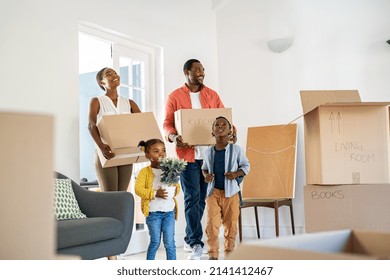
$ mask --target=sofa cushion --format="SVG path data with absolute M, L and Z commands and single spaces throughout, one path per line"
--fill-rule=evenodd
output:
M 66 248 L 74 246 L 83 245 L 101 241 L 120 237 L 123 230 L 123 223 L 116 219 L 108 217 L 95 217 L 91 218 L 81 219 L 67 220 L 63 220 L 57 221 L 57 248 L 59 249 Z
M 81 212 L 72 187 L 70 179 L 58 179 L 56 178 L 54 182 L 54 192 L 55 200 L 54 204 L 55 210 L 55 216 L 57 220 L 75 219 L 86 218 L 85 214 Z

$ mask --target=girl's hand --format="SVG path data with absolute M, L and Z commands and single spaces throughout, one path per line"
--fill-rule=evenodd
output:
M 168 193 L 164 190 L 166 189 L 160 188 L 158 189 L 157 189 L 156 193 L 156 197 L 164 199 L 168 197 Z

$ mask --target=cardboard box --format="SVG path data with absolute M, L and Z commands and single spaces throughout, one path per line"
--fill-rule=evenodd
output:
M 210 108 L 208 109 L 180 109 L 174 113 L 175 121 L 175 126 L 178 134 L 182 136 L 184 142 L 186 142 L 190 145 L 210 145 L 215 144 L 215 139 L 212 135 L 212 125 L 217 117 L 222 116 L 229 120 L 229 121 L 233 126 L 232 119 L 232 112 L 231 108 L 218 108 L 214 109 Z
M 0 165 L 1 174 L 0 179 L 0 219 L 1 223 L 0 234 L 0 260 L 44 260 L 56 258 L 56 226 L 53 211 L 53 192 L 54 140 L 55 123 L 54 117 L 49 115 L 9 112 L 0 112 L 1 135 L 0 140 L 0 152 L 1 156 Z
M 248 242 L 238 247 L 228 258 L 232 260 L 328 260 L 357 260 L 390 259 L 390 233 L 386 233 L 352 230 L 347 230 L 333 231 L 310 234 L 304 234 L 292 236 L 275 238 L 276 239 L 265 239 L 252 242 Z
M 390 205 L 389 201 L 390 195 L 390 184 L 379 184 L 377 185 L 339 185 L 331 186 L 309 185 L 304 186 L 304 200 L 305 228 L 307 233 L 312 232 L 345 229 L 357 229 L 373 231 L 386 231 L 390 232 L 390 220 L 389 216 L 390 210 Z
M 255 127 L 248 127 L 248 133 L 246 151 L 247 157 L 251 165 L 251 169 L 249 173 L 243 181 L 242 194 L 243 199 L 276 198 L 294 198 L 295 192 L 296 158 L 297 128 L 297 124 L 290 124 L 288 125 L 278 125 Z
M 101 120 L 97 125 L 103 141 L 108 144 L 115 155 L 115 157 L 109 160 L 104 157 L 99 148 L 97 148 L 99 158 L 103 167 L 117 166 L 142 162 L 148 161 L 143 152 L 139 150 L 138 145 L 141 140 L 146 141 L 153 138 L 163 139 L 155 118 L 153 112 L 145 112 L 143 113 L 109 115 L 103 116 Z
M 301 98 L 304 115 L 304 135 L 306 170 L 306 184 L 371 184 L 390 183 L 390 175 L 389 152 L 390 148 L 389 135 L 390 130 L 389 119 L 389 102 L 360 102 L 358 91 L 301 91 Z

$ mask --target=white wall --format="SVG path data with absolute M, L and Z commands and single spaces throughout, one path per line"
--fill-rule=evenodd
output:
M 191 1 L 169 0 L 164 1 L 122 0 L 103 1 L 99 0 L 70 1 L 50 0 L 17 0 L 15 1 L 0 1 L 0 51 L 2 90 L 0 97 L 0 110 L 41 112 L 55 115 L 57 124 L 55 169 L 64 173 L 75 179 L 79 179 L 78 119 L 78 22 L 88 22 L 162 47 L 165 66 L 163 72 L 166 95 L 185 81 L 182 66 L 188 58 L 199 58 L 207 68 L 207 81 L 210 86 L 216 88 L 218 84 L 215 26 L 215 17 L 209 0 Z M 199 11 L 194 13 L 189 11 Z
M 2 88 L 0 96 L 0 110 L 35 112 L 53 114 L 56 120 L 55 145 L 55 169 L 79 180 L 78 116 L 78 21 L 89 22 L 162 47 L 164 55 L 164 89 L 165 95 L 183 83 L 182 64 L 190 57 L 200 58 L 206 69 L 206 84 L 219 91 L 226 106 L 233 108 L 235 122 L 240 132 L 239 144 L 245 147 L 246 141 L 245 132 L 247 127 L 289 122 L 301 114 L 299 89 L 358 89 L 364 101 L 388 101 L 390 85 L 388 61 L 390 57 L 390 46 L 384 43 L 390 36 L 389 32 L 390 22 L 390 2 L 385 0 L 305 0 L 230 0 L 220 1 L 200 0 L 196 1 L 170 0 L 113 0 L 109 1 L 95 0 L 17 0 L 0 2 L 0 77 Z M 302 230 L 303 218 L 302 187 L 304 183 L 304 170 L 302 136 L 302 128 L 300 134 L 295 215 L 298 227 Z M 294 46 L 284 53 L 275 54 L 268 51 L 265 41 L 291 34 L 295 39 Z M 273 215 L 270 211 L 261 223 L 272 229 Z M 281 224 L 289 226 L 288 216 L 282 212 Z M 254 224 L 252 214 L 244 219 L 245 225 Z M 178 225 L 184 229 L 182 214 Z M 254 229 L 248 229 L 247 234 L 254 234 Z M 212 6 L 213 2 L 216 8 L 215 15 Z
M 245 134 L 247 127 L 288 123 L 302 114 L 299 91 L 305 89 L 358 89 L 363 101 L 390 101 L 390 47 L 386 42 L 390 37 L 390 2 L 385 0 L 330 0 L 326 1 L 316 0 L 224 0 L 216 7 L 218 50 L 219 89 L 226 106 L 233 106 L 233 118 L 241 134 L 238 141 L 245 148 L 246 140 Z M 305 182 L 305 173 L 302 118 L 296 121 L 299 126 L 299 136 L 295 207 L 295 216 L 298 232 L 302 232 L 304 223 L 302 189 Z M 294 42 L 291 48 L 282 53 L 272 53 L 267 47 L 267 40 L 290 36 L 294 36 Z M 262 210 L 266 215 L 261 222 L 264 236 L 274 236 L 272 210 Z M 286 227 L 281 234 L 290 234 L 290 223 L 287 208 L 281 214 L 281 226 Z M 243 221 L 244 225 L 254 225 L 254 216 L 252 210 L 247 209 L 248 213 Z M 255 237 L 255 230 L 251 228 L 244 233 Z
M 16 1 L 0 1 L 0 59 L 1 63 L 0 72 L 2 91 L 0 95 L 0 110 L 37 112 L 54 115 L 56 124 L 55 135 L 55 168 L 77 179 L 78 165 L 78 96 L 77 87 L 78 76 L 77 31 L 77 17 L 72 11 L 71 7 L 55 1 L 44 0 L 40 1 L 18 0 Z M 25 137 L 34 137 L 32 134 Z
M 210 0 L 187 1 L 177 0 L 149 0 L 112 0 L 108 1 L 96 0 L 67 0 L 16 0 L 14 1 L 0 1 L 0 73 L 2 88 L 0 96 L 0 111 L 27 111 L 54 115 L 56 123 L 55 134 L 55 169 L 79 181 L 79 139 L 78 68 L 78 30 L 79 22 L 87 22 L 162 47 L 164 63 L 163 75 L 165 96 L 184 83 L 185 79 L 182 69 L 184 62 L 190 58 L 199 58 L 206 68 L 207 84 L 214 89 L 218 89 L 216 32 L 215 15 L 211 8 Z M 177 226 L 178 245 L 182 245 L 184 233 L 184 207 L 182 207 Z M 164 106 L 165 98 L 161 97 L 160 108 Z M 169 144 L 169 150 L 173 152 L 173 144 Z

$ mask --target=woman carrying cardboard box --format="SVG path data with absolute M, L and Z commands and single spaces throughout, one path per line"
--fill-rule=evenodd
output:
M 103 115 L 124 114 L 137 113 L 141 112 L 137 104 L 132 100 L 119 95 L 117 89 L 120 84 L 120 77 L 113 68 L 102 68 L 97 74 L 96 79 L 98 84 L 105 92 L 105 94 L 92 98 L 90 102 L 89 117 L 89 121 L 88 128 L 98 150 L 99 148 L 106 159 L 110 159 L 115 156 L 110 147 L 102 141 L 97 125 L 102 117 Z M 117 166 L 103 168 L 98 156 L 96 152 L 95 159 L 95 171 L 99 185 L 102 191 L 126 191 L 128 188 L 132 173 L 132 164 Z

